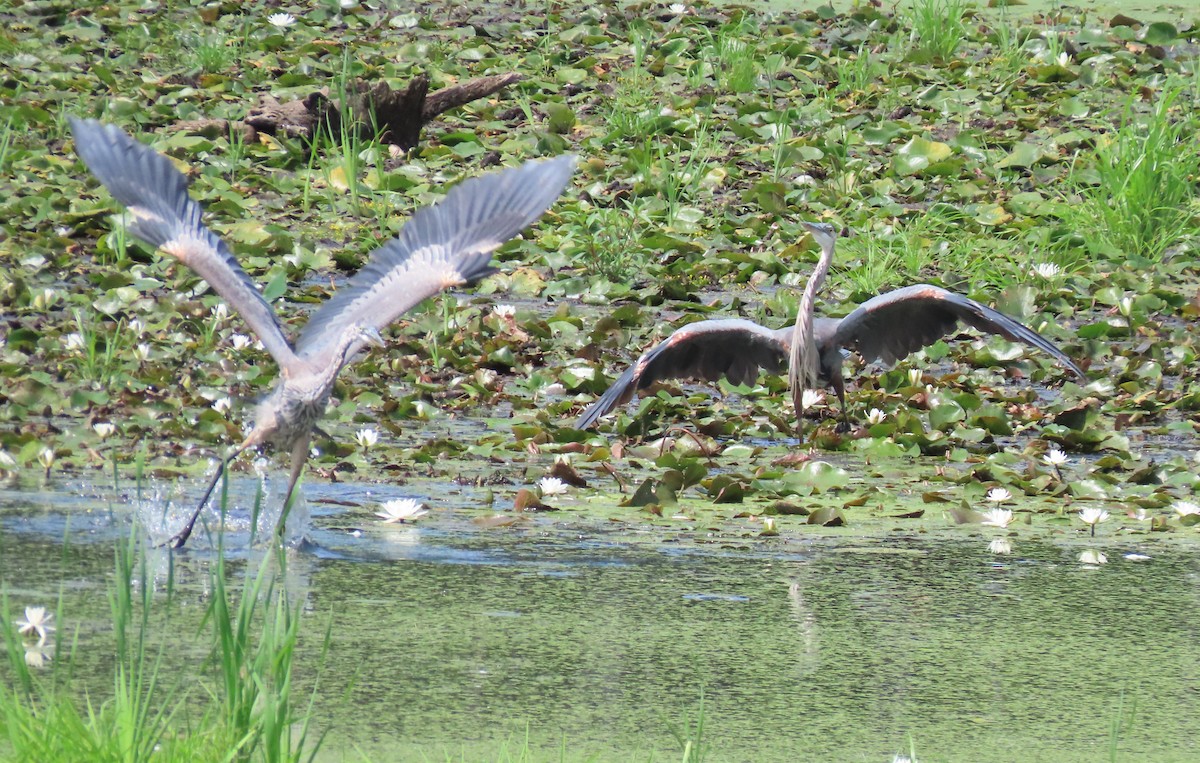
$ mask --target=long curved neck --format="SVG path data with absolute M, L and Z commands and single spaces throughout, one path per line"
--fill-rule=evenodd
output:
M 831 243 L 827 246 L 823 245 L 819 260 L 807 284 L 800 300 L 789 351 L 789 385 L 797 415 L 801 412 L 801 400 L 804 389 L 816 387 L 818 378 L 818 355 L 814 337 L 814 310 L 816 296 L 826 277 L 831 266 L 835 246 Z

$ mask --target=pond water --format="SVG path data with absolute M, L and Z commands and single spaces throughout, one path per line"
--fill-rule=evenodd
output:
M 309 488 L 315 547 L 291 553 L 286 584 L 306 610 L 300 690 L 312 689 L 327 626 L 333 645 L 320 672 L 316 724 L 329 729 L 322 760 L 494 760 L 507 741 L 528 742 L 539 760 L 579 760 L 678 760 L 681 753 L 670 732 L 703 709 L 708 761 L 834 760 L 887 761 L 914 748 L 921 761 L 1180 761 L 1200 759 L 1194 720 L 1200 710 L 1200 666 L 1195 657 L 1200 566 L 1193 553 L 1164 545 L 1145 559 L 1126 559 L 1117 540 L 1012 539 L 1012 555 L 992 554 L 987 533 L 930 539 L 918 533 L 867 536 L 790 533 L 777 538 L 710 539 L 645 528 L 633 533 L 562 516 L 484 530 L 452 512 L 439 512 L 413 525 L 355 526 L 344 510 L 321 503 L 319 485 Z M 62 601 L 59 636 L 76 639 L 76 671 L 104 675 L 110 630 L 105 593 L 113 573 L 113 545 L 128 534 L 130 507 L 91 494 L 0 493 L 0 574 L 12 608 Z M 214 553 L 200 548 L 150 560 L 160 576 L 173 564 L 175 588 L 168 637 L 181 643 L 172 660 L 203 655 L 204 572 Z M 1077 558 L 1084 547 L 1104 551 L 1108 564 L 1085 567 Z M 253 553 L 230 550 L 234 570 L 253 568 Z

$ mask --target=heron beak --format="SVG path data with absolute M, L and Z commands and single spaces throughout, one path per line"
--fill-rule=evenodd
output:
M 363 326 L 360 331 L 360 336 L 369 344 L 378 347 L 385 347 L 385 342 L 378 329 L 372 326 Z

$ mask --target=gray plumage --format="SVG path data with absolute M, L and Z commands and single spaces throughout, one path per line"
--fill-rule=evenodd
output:
M 240 315 L 280 366 L 280 375 L 271 393 L 257 405 L 252 430 L 223 460 L 194 514 L 170 543 L 178 548 L 186 542 L 200 513 L 229 462 L 246 448 L 268 443 L 291 453 L 290 481 L 284 498 L 285 514 L 308 453 L 309 442 L 341 368 L 368 343 L 382 344 L 380 330 L 421 301 L 447 288 L 468 284 L 492 272 L 489 264 L 493 250 L 536 220 L 562 192 L 574 170 L 572 155 L 536 162 L 465 181 L 451 190 L 440 204 L 416 211 L 397 237 L 373 251 L 366 264 L 336 295 L 314 312 L 292 350 L 274 313 L 222 241 L 203 225 L 201 206 L 188 196 L 186 180 L 165 157 L 136 141 L 115 126 L 71 118 L 77 152 L 93 173 L 134 216 L 129 231 L 195 270 Z
M 935 286 L 922 284 L 901 288 L 870 299 L 841 320 L 817 317 L 811 322 L 820 383 L 832 385 L 840 398 L 844 419 L 845 407 L 842 367 L 846 349 L 856 350 L 867 362 L 879 361 L 889 365 L 955 331 L 960 323 L 1045 351 L 1079 378 L 1084 372 L 1052 343 L 1014 319 L 966 297 Z M 664 379 L 691 378 L 715 382 L 724 377 L 738 384 L 753 382 L 762 371 L 778 373 L 788 361 L 797 327 L 791 325 L 774 331 L 745 319 L 705 320 L 683 326 L 639 358 L 577 419 L 576 428 L 587 428 L 613 409 L 629 401 L 636 392 Z

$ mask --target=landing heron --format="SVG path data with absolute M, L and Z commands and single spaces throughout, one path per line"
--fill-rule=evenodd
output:
M 849 428 L 842 367 L 847 348 L 857 351 L 865 361 L 891 364 L 953 332 L 960 321 L 984 332 L 1027 344 L 1048 353 L 1078 378 L 1084 372 L 1055 345 L 1014 319 L 962 295 L 926 283 L 905 287 L 873 297 L 842 319 L 813 317 L 816 296 L 828 273 L 834 255 L 837 233 L 828 223 L 803 223 L 821 248 L 819 261 L 803 292 L 794 326 L 773 330 L 746 319 L 714 319 L 687 324 L 641 356 L 577 419 L 576 428 L 588 428 L 610 411 L 632 399 L 635 393 L 661 380 L 690 377 L 714 382 L 723 377 L 736 385 L 754 382 L 762 370 L 778 374 L 786 360 L 795 410 L 800 414 L 802 391 L 822 383 L 831 385 L 839 398 L 843 426 Z
M 129 232 L 193 269 L 239 314 L 281 369 L 273 389 L 256 407 L 253 425 L 242 441 L 224 457 L 198 505 L 184 527 L 167 542 L 176 549 L 187 542 L 199 516 L 230 462 L 244 450 L 268 443 L 291 454 L 291 468 L 280 521 L 281 527 L 307 457 L 311 437 L 341 369 L 368 344 L 383 345 L 380 331 L 418 303 L 446 289 L 470 284 L 496 271 L 490 266 L 491 252 L 539 218 L 563 191 L 575 167 L 572 155 L 537 161 L 462 182 L 450 190 L 439 204 L 417 210 L 397 236 L 371 253 L 365 266 L 311 315 L 293 344 L 288 341 L 276 315 L 222 240 L 203 225 L 201 206 L 189 196 L 186 179 L 169 160 L 112 125 L 71 118 L 77 153 L 96 177 L 132 215 Z

